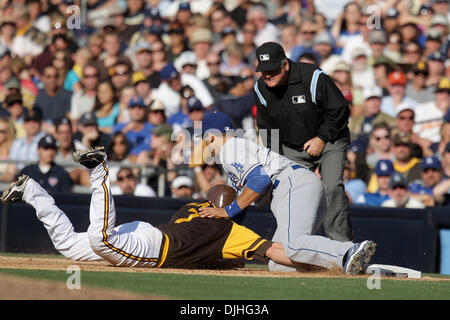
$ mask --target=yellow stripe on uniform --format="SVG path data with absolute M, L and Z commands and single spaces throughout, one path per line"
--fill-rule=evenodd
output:
M 265 242 L 260 236 L 251 230 L 243 226 L 237 224 L 233 222 L 232 228 L 228 237 L 224 245 L 222 251 L 223 259 L 244 258 L 248 260 L 254 259 L 252 258 L 248 258 L 247 255 L 250 251 L 256 250 L 261 244 Z
M 163 252 L 161 256 L 161 259 L 157 258 L 148 258 L 138 257 L 133 255 L 113 246 L 113 245 L 108 242 L 106 232 L 108 224 L 109 204 L 109 194 L 108 189 L 106 185 L 106 181 L 109 174 L 105 161 L 103 161 L 103 167 L 105 171 L 105 175 L 103 179 L 102 186 L 105 194 L 104 203 L 104 226 L 102 231 L 103 237 L 103 242 L 107 247 L 116 252 L 130 259 L 139 261 L 144 262 L 158 262 L 157 267 L 162 265 L 166 257 L 168 249 L 169 244 L 169 240 L 167 236 L 163 233 L 164 238 L 165 237 Z

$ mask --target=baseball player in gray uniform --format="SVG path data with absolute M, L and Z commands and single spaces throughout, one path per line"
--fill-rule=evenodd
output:
M 288 258 L 294 262 L 309 264 L 329 268 L 336 266 L 342 267 L 345 274 L 353 275 L 365 270 L 376 249 L 376 244 L 368 240 L 358 243 L 337 241 L 321 236 L 315 235 L 322 222 L 326 208 L 326 194 L 323 184 L 315 174 L 306 168 L 270 150 L 247 139 L 236 137 L 231 133 L 233 128 L 231 120 L 225 113 L 215 112 L 205 116 L 202 122 L 203 143 L 206 147 L 210 156 L 215 157 L 215 161 L 221 164 L 228 177 L 228 183 L 240 193 L 236 200 L 224 208 L 202 208 L 199 213 L 203 217 L 232 217 L 262 197 L 268 192 L 271 192 L 271 209 L 277 221 L 277 228 L 273 237 L 272 241 L 282 243 Z M 297 269 L 269 261 L 269 269 L 275 271 L 293 271 Z

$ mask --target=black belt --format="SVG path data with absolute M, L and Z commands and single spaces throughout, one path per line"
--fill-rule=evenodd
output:
M 276 179 L 273 184 L 272 190 L 275 190 L 278 186 L 280 182 L 278 179 Z M 298 169 L 302 167 L 301 165 L 293 165 L 291 166 L 293 170 L 294 170 Z

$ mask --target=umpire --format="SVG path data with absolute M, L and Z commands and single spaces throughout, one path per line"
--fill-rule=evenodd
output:
M 264 144 L 294 161 L 307 167 L 313 171 L 318 167 L 323 182 L 327 189 L 328 209 L 323 224 L 326 235 L 332 239 L 342 241 L 351 241 L 353 237 L 348 212 L 349 203 L 345 193 L 343 179 L 343 171 L 346 158 L 346 152 L 350 142 L 348 122 L 350 112 L 348 104 L 333 80 L 315 65 L 306 63 L 294 62 L 287 58 L 283 49 L 279 43 L 267 42 L 256 49 L 256 55 L 258 63 L 256 71 L 262 73 L 262 77 L 255 82 L 254 91 L 257 108 L 257 126 Z M 280 139 L 275 142 L 278 133 Z

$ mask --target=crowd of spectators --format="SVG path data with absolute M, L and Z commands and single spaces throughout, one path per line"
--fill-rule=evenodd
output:
M 0 181 L 9 182 L 23 172 L 33 176 L 51 192 L 69 191 L 73 185 L 89 187 L 89 172 L 70 161 L 73 150 L 105 145 L 110 162 L 114 194 L 132 194 L 138 196 L 196 197 L 204 195 L 211 185 L 225 182 L 219 165 L 210 163 L 194 171 L 186 165 L 186 154 L 177 147 L 196 143 L 196 128 L 206 113 L 218 110 L 226 113 L 232 118 L 235 128 L 242 128 L 249 137 L 257 139 L 256 116 L 253 86 L 259 75 L 255 70 L 255 48 L 268 41 L 280 42 L 290 60 L 315 64 L 332 77 L 348 102 L 351 112 L 349 123 L 352 141 L 348 152 L 344 177 L 347 194 L 352 204 L 393 207 L 420 207 L 450 204 L 450 114 L 449 5 L 447 0 L 366 0 L 348 1 L 326 0 L 89 0 L 85 1 L 49 0 L 0 0 L 0 160 L 14 160 L 14 163 L 0 162 Z M 160 192 L 158 172 L 165 172 L 166 188 Z M 146 167 L 156 168 L 150 175 Z

